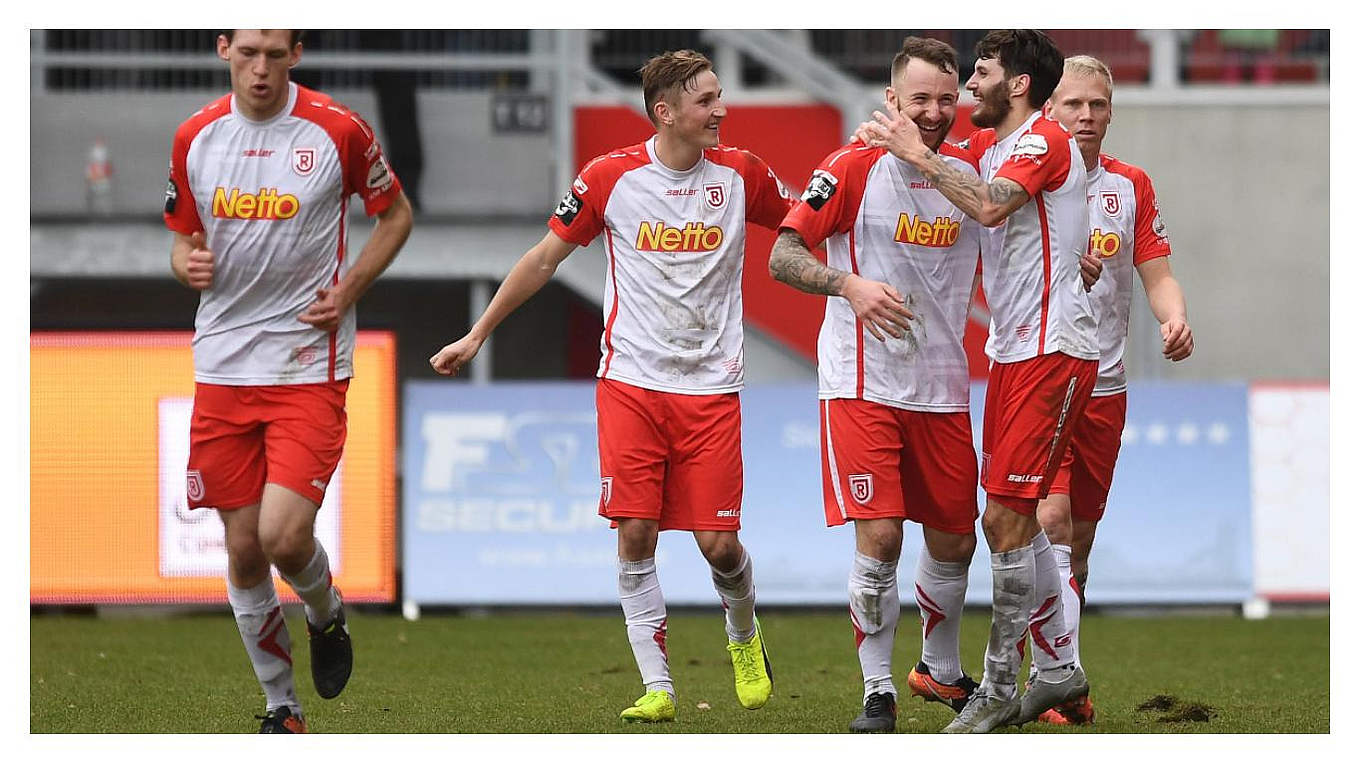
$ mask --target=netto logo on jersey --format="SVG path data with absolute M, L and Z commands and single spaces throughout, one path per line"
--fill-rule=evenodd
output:
M 212 215 L 218 218 L 248 220 L 284 220 L 293 218 L 300 211 L 300 201 L 294 194 L 278 194 L 277 188 L 262 188 L 256 193 L 243 193 L 239 188 L 232 188 L 229 193 L 224 187 L 216 187 L 212 204 Z
M 682 252 L 707 252 L 714 251 L 722 245 L 724 238 L 722 227 L 709 227 L 700 222 L 687 222 L 683 228 L 669 227 L 663 222 L 659 221 L 654 223 L 641 222 L 635 246 L 638 251 L 665 252 L 669 253 Z
M 938 217 L 931 223 L 917 217 L 900 213 L 894 238 L 896 242 L 928 247 L 946 248 L 955 244 L 960 234 L 960 223 L 947 217 Z
M 1094 228 L 1089 239 L 1089 251 L 1104 258 L 1110 258 L 1117 254 L 1121 247 L 1121 239 L 1117 233 L 1105 233 L 1099 228 Z

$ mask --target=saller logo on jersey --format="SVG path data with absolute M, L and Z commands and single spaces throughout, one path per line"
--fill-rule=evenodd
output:
M 1106 259 L 1117 254 L 1121 247 L 1121 241 L 1119 235 L 1115 233 L 1105 233 L 1099 228 L 1094 228 L 1089 239 L 1089 251 Z
M 928 247 L 946 248 L 952 246 L 958 239 L 960 232 L 960 223 L 947 217 L 936 217 L 933 224 L 914 216 L 909 216 L 905 213 L 900 213 L 894 238 L 896 242 Z
M 212 205 L 212 215 L 217 218 L 251 220 L 284 220 L 293 218 L 300 211 L 300 201 L 295 195 L 289 194 L 279 195 L 277 188 L 262 188 L 256 193 L 243 193 L 239 188 L 232 188 L 229 195 L 225 188 L 217 187 L 214 194 Z
M 722 227 L 709 227 L 700 222 L 687 222 L 683 228 L 669 227 L 662 220 L 654 223 L 642 222 L 639 228 L 635 248 L 640 251 L 665 252 L 710 252 L 720 247 L 724 239 Z
M 818 168 L 813 173 L 808 186 L 800 199 L 806 203 L 815 211 L 819 211 L 835 193 L 838 181 L 834 175 Z

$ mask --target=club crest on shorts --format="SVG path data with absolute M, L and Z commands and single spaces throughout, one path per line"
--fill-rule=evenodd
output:
M 711 183 L 704 186 L 705 196 L 708 206 L 714 209 L 721 209 L 725 205 L 726 199 L 725 185 L 718 183 Z
M 1107 216 L 1113 217 L 1117 217 L 1120 210 L 1120 202 L 1118 193 L 1114 192 L 1101 192 L 1102 209 Z
M 612 485 L 613 477 L 601 477 L 601 501 L 604 506 L 608 506 L 612 496 Z
M 294 148 L 292 154 L 292 168 L 294 172 L 301 176 L 307 176 L 311 174 L 315 168 L 316 152 L 314 148 Z
M 851 494 L 855 501 L 863 505 L 872 500 L 874 492 L 873 478 L 872 474 L 853 474 L 848 476 L 848 480 Z
M 204 496 L 204 486 L 200 470 L 189 469 L 186 473 L 186 494 L 189 502 L 194 503 L 202 500 Z

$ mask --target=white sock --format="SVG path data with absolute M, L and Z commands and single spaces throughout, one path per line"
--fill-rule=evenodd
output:
M 743 549 L 742 557 L 736 569 L 728 573 L 723 573 L 715 568 L 711 568 L 712 581 L 724 607 L 726 633 L 730 641 L 741 642 L 750 641 L 755 632 L 755 598 L 751 562 L 748 553 Z
M 1036 665 L 1041 679 L 1045 678 L 1046 673 L 1053 673 L 1053 679 L 1061 680 L 1067 673 L 1058 674 L 1058 669 L 1070 667 L 1074 661 L 1070 638 L 1067 634 L 1062 591 L 1058 568 L 1052 547 L 1045 533 L 1041 529 L 1031 542 L 1034 555 L 1035 574 L 1034 593 L 1029 620 L 1029 629 L 1033 661 Z
M 666 647 L 666 624 L 667 616 L 664 599 L 656 573 L 654 557 L 637 561 L 619 560 L 619 593 L 630 643 L 646 690 L 665 690 L 674 697 L 675 691 L 669 671 Z
M 963 677 L 959 654 L 959 641 L 961 617 L 967 588 L 969 562 L 942 562 L 934 559 L 924 546 L 918 558 L 915 581 L 915 593 L 922 624 L 922 660 L 929 669 L 933 677 L 942 682 L 951 683 Z
M 1007 699 L 1013 699 L 1017 692 L 1017 677 L 1022 658 L 1019 647 L 1026 630 L 1026 623 L 1033 599 L 1034 583 L 1034 551 L 1031 544 L 1005 552 L 993 552 L 990 556 L 993 586 L 992 621 L 984 663 L 984 675 L 980 689 L 987 693 Z
M 304 602 L 307 620 L 316 628 L 322 628 L 333 620 L 340 610 L 340 600 L 333 586 L 327 554 L 319 541 L 314 541 L 315 549 L 313 556 L 304 569 L 295 575 L 280 574 L 283 578 Z
M 881 561 L 856 552 L 848 586 L 852 624 L 855 630 L 857 651 L 863 673 L 865 698 L 874 693 L 891 693 L 896 698 L 897 693 L 891 677 L 891 661 L 896 629 L 900 616 L 900 601 L 897 583 L 897 562 Z
M 1058 570 L 1064 615 L 1064 628 L 1071 641 L 1071 647 L 1074 663 L 1080 666 L 1079 643 L 1079 630 L 1081 611 L 1081 601 L 1077 586 L 1071 571 L 1071 546 L 1055 544 L 1052 547 Z
M 266 695 L 266 711 L 288 705 L 299 718 L 302 713 L 294 687 L 291 657 L 291 641 L 272 578 L 267 577 L 265 581 L 252 588 L 240 589 L 227 582 L 228 599 L 244 644 L 258 681 Z

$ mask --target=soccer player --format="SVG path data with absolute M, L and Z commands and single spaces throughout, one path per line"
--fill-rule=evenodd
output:
M 333 587 L 328 556 L 313 534 L 316 513 L 340 458 L 346 434 L 345 397 L 353 366 L 356 301 L 394 258 L 413 226 L 411 210 L 367 123 L 325 95 L 290 83 L 289 71 L 302 56 L 301 30 L 228 30 L 217 38 L 217 52 L 229 65 L 232 91 L 189 117 L 175 132 L 163 219 L 173 233 L 172 272 L 185 285 L 201 292 L 193 342 L 195 385 L 186 491 L 190 508 L 215 507 L 225 528 L 228 601 L 267 703 L 260 733 L 302 733 L 307 729 L 293 681 L 290 639 L 270 571 L 272 565 L 304 602 L 314 686 L 322 698 L 335 698 L 346 685 L 352 669 L 352 648 L 339 590 Z M 346 251 L 348 196 L 357 193 L 377 223 L 357 259 Z
M 773 277 L 803 291 L 830 296 L 818 342 L 824 506 L 829 527 L 854 521 L 856 549 L 849 581 L 851 619 L 864 680 L 863 712 L 849 724 L 853 732 L 894 732 L 897 694 L 891 673 L 891 656 L 900 610 L 897 570 L 905 518 L 922 524 L 925 545 L 916 567 L 915 592 L 922 620 L 922 657 L 907 679 L 911 693 L 961 709 L 977 685 L 962 670 L 959 658 L 959 626 L 975 539 L 977 468 L 969 411 L 969 375 L 963 340 L 979 260 L 980 228 L 914 168 L 881 148 L 853 142 L 830 154 L 815 172 L 803 199 L 786 217 L 768 263 Z M 926 145 L 947 165 L 977 178 L 976 160 L 944 141 L 954 120 L 960 82 L 955 50 L 939 40 L 907 37 L 892 62 L 886 99 L 889 109 L 918 125 Z M 828 265 L 821 265 L 809 250 L 827 241 Z
M 1063 56 L 1047 36 L 1036 30 L 994 30 L 977 42 L 975 71 L 966 85 L 978 102 L 970 118 L 979 129 L 966 141 L 965 148 L 978 159 L 982 177 L 952 166 L 925 145 L 913 121 L 879 112 L 863 129 L 867 145 L 884 147 L 916 168 L 950 200 L 983 225 L 983 278 L 992 316 L 986 351 L 991 359 L 984 418 L 980 480 L 988 498 L 981 523 L 992 555 L 993 617 L 982 682 L 958 716 L 944 730 L 950 733 L 984 733 L 1003 725 L 1031 720 L 1052 706 L 1084 695 L 1089 687 L 1064 632 L 1057 566 L 1049 543 L 1036 518 L 1037 501 L 1047 495 L 1071 435 L 1071 421 L 1080 417 L 1095 383 L 1098 355 L 1095 318 L 1084 288 L 1082 268 L 1088 232 L 1085 196 L 1086 173 L 1077 144 L 1058 123 L 1045 117 L 1041 110 L 1062 74 Z M 1039 673 L 1020 698 L 1017 680 L 1027 622 Z
M 1049 112 L 1077 140 L 1086 168 L 1090 251 L 1104 260 L 1105 273 L 1089 293 L 1099 324 L 1100 365 L 1093 395 L 1081 417 L 1075 419 L 1070 445 L 1048 497 L 1039 502 L 1038 515 L 1055 553 L 1063 596 L 1064 626 L 1079 663 L 1078 632 L 1089 558 L 1098 521 L 1103 516 L 1121 440 L 1127 406 L 1125 371 L 1122 360 L 1127 336 L 1135 270 L 1142 281 L 1150 309 L 1159 322 L 1164 356 L 1170 361 L 1182 361 L 1193 352 L 1193 336 L 1187 321 L 1185 298 L 1169 264 L 1170 248 L 1151 181 L 1143 170 L 1100 152 L 1112 118 L 1112 75 L 1103 61 L 1084 55 L 1066 59 L 1063 76 L 1050 99 Z M 1039 715 L 1041 722 L 1082 724 L 1094 721 L 1094 709 L 1087 694 Z
M 436 372 L 452 375 L 473 358 L 494 327 L 549 280 L 560 263 L 574 250 L 604 233 L 608 263 L 596 400 L 601 476 L 600 514 L 617 527 L 619 592 L 628 635 L 646 692 L 620 715 L 625 722 L 672 721 L 676 714 L 675 692 L 666 653 L 666 608 L 654 560 L 658 530 L 690 530 L 711 569 L 712 581 L 723 606 L 738 699 L 748 710 L 763 707 L 772 692 L 771 672 L 754 609 L 752 561 L 738 539 L 743 483 L 738 392 L 744 379 L 741 282 L 747 221 L 775 230 L 793 201 L 765 163 L 751 153 L 719 144 L 719 128 L 726 114 L 719 82 L 707 57 L 688 49 L 656 55 L 641 68 L 644 104 L 658 133 L 647 141 L 601 155 L 585 165 L 549 219 L 549 232 L 514 265 L 485 311 L 463 338 L 442 348 L 430 361 Z

